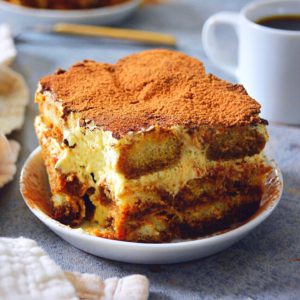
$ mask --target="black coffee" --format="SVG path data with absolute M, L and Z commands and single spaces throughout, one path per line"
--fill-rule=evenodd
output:
M 278 29 L 285 30 L 300 31 L 300 15 L 278 15 L 274 16 L 271 16 L 265 17 L 256 21 L 257 24 L 268 27 Z

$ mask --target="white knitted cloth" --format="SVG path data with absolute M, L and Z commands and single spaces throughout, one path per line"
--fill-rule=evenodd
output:
M 50 258 L 33 240 L 22 238 L 13 239 L 7 238 L 0 238 L 0 300 L 75 300 L 79 299 L 84 300 L 144 300 L 148 299 L 149 291 L 149 283 L 147 277 L 140 275 L 133 275 L 122 278 L 111 278 L 103 281 L 97 276 L 93 274 L 85 274 L 65 272 L 57 265 Z
M 60 267 L 56 265 L 36 243 L 35 241 L 23 238 L 14 239 L 4 238 L 0 238 L 0 299 L 7 300 L 52 300 L 56 299 L 65 300 L 77 300 L 76 292 L 72 284 L 68 281 Z

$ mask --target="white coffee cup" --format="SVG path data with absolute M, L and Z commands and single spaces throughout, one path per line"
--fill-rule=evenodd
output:
M 300 0 L 268 0 L 254 2 L 243 8 L 240 13 L 228 12 L 221 12 L 212 16 L 205 22 L 202 33 L 202 41 L 204 50 L 211 61 L 218 67 L 229 74 L 235 77 L 238 81 L 244 85 L 250 96 L 256 99 L 262 106 L 262 117 L 272 121 L 282 122 L 290 124 L 300 124 L 300 31 L 295 31 L 275 29 L 254 23 L 263 18 L 278 15 L 300 15 Z M 233 65 L 228 62 L 224 61 L 216 33 L 216 26 L 227 24 L 233 27 L 237 34 L 238 38 L 238 61 L 237 65 Z

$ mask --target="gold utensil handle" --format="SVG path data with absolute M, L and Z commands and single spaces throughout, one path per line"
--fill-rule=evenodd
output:
M 82 25 L 62 23 L 57 23 L 53 28 L 54 32 L 61 33 L 76 35 L 94 36 L 101 37 L 117 39 L 123 39 L 141 42 L 155 44 L 160 44 L 172 46 L 176 46 L 176 39 L 170 35 L 153 32 L 144 31 L 140 30 L 126 29 L 107 27 L 94 26 L 86 25 Z

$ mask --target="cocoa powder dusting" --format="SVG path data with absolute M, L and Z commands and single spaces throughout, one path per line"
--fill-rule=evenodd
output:
M 201 62 L 182 53 L 168 50 L 150 50 L 125 57 L 115 64 L 98 63 L 86 60 L 73 66 L 67 72 L 61 72 L 42 78 L 40 82 L 43 91 L 50 91 L 57 100 L 61 102 L 64 108 L 64 113 L 75 112 L 80 112 L 80 119 L 92 121 L 98 126 L 111 131 L 115 136 L 119 137 L 130 131 L 135 131 L 155 125 L 165 128 L 175 125 L 179 125 L 196 127 L 201 125 L 220 126 L 240 126 L 260 123 L 261 121 L 258 115 L 260 111 L 260 105 L 250 97 L 241 85 L 231 84 L 205 72 L 204 66 Z

